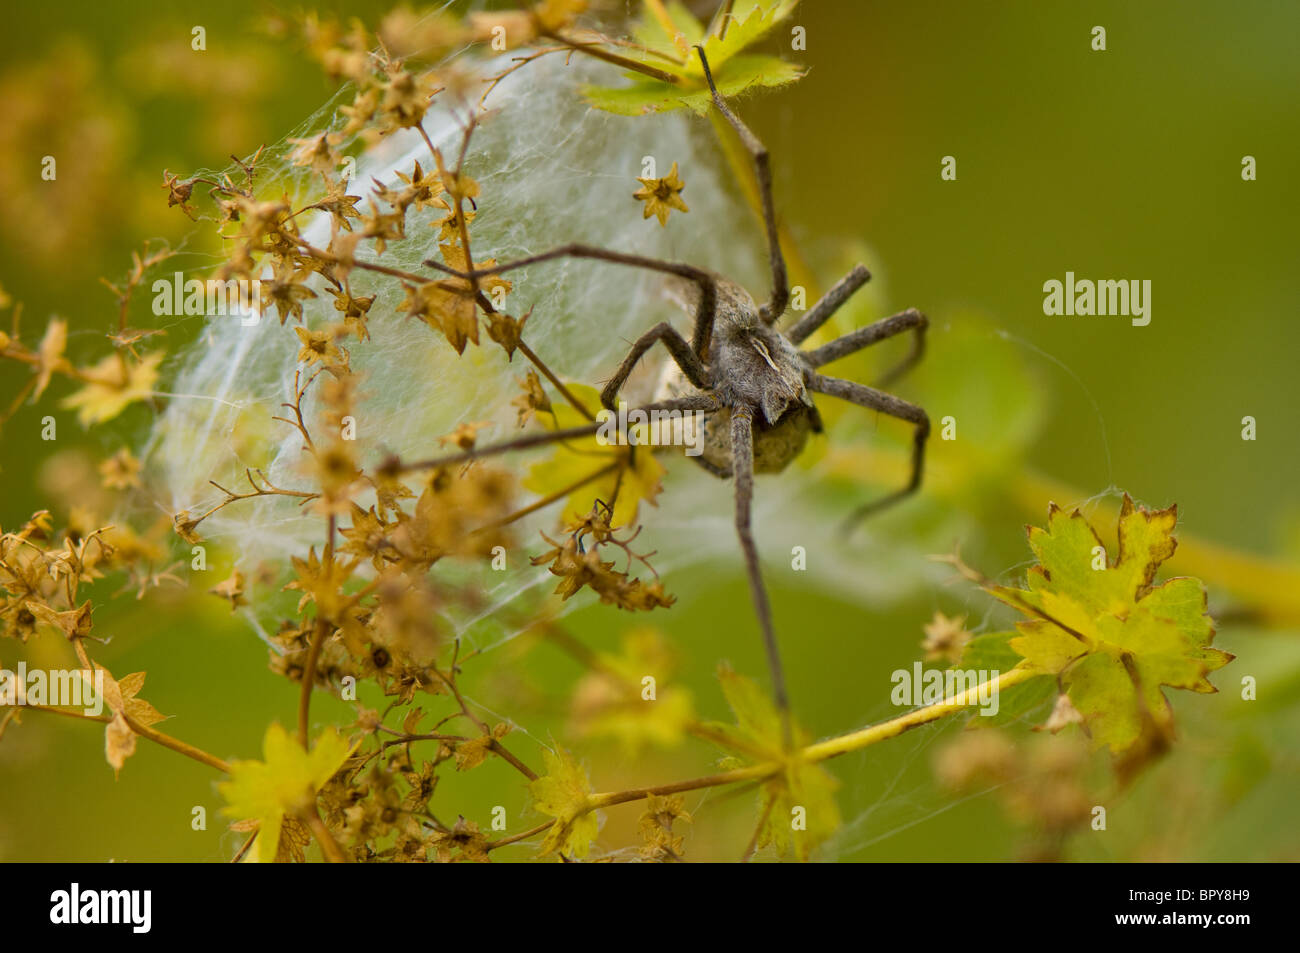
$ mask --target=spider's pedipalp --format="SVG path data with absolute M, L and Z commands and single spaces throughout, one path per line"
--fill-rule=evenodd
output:
M 807 378 L 807 386 L 812 391 L 843 399 L 868 409 L 872 409 L 915 425 L 910 479 L 903 488 L 858 508 L 845 520 L 844 531 L 848 532 L 864 518 L 901 500 L 917 490 L 922 480 L 925 448 L 930 430 L 929 416 L 921 407 L 890 394 L 864 385 L 838 378 L 824 376 L 810 371 Z
M 676 329 L 664 321 L 637 339 L 614 375 L 603 388 L 600 399 L 603 407 L 615 411 L 619 392 L 639 360 L 657 342 L 662 341 L 672 357 L 692 385 L 704 391 L 709 388 L 708 372 L 704 364 Z
M 800 344 L 823 325 L 855 292 L 871 278 L 870 272 L 859 263 L 845 277 L 838 282 L 801 318 L 785 332 L 785 336 L 796 345 Z
M 897 314 L 884 318 L 837 338 L 818 348 L 804 353 L 805 359 L 811 367 L 816 368 L 851 354 L 887 338 L 909 331 L 914 331 L 913 344 L 906 357 L 882 376 L 878 383 L 883 386 L 894 380 L 918 361 L 924 353 L 925 337 L 928 321 L 925 315 L 915 309 L 908 309 Z
M 769 157 L 767 149 L 753 132 L 727 105 L 718 91 L 703 48 L 696 44 L 695 49 L 699 57 L 711 94 L 714 105 L 735 131 L 754 162 L 756 179 L 762 208 L 763 221 L 769 248 L 769 257 L 773 285 L 771 299 L 760 308 L 760 317 L 765 324 L 771 325 L 785 312 L 789 299 L 787 270 L 781 248 L 775 213 Z

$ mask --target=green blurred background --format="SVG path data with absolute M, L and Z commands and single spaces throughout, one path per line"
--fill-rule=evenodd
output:
M 809 75 L 795 86 L 747 100 L 743 112 L 773 151 L 778 206 L 823 283 L 834 278 L 847 244 L 866 242 L 887 304 L 922 307 L 936 324 L 934 353 L 964 320 L 1003 335 L 996 353 L 1025 373 L 1043 421 L 1017 465 L 1081 490 L 1075 503 L 1115 485 L 1154 505 L 1178 502 L 1183 532 L 1290 567 L 1300 555 L 1300 511 L 1296 489 L 1300 274 L 1295 211 L 1300 207 L 1300 7 L 1294 3 L 947 3 L 806 2 L 793 18 L 807 30 Z M 295 45 L 256 28 L 273 8 L 250 4 L 103 3 L 93 0 L 13 6 L 0 42 L 0 284 L 24 309 L 29 344 L 52 314 L 70 319 L 70 355 L 98 353 L 116 308 L 97 278 L 118 279 L 144 237 L 185 241 L 190 224 L 162 201 L 161 172 L 217 167 L 291 131 L 334 91 Z M 1293 619 L 1254 624 L 1250 602 L 1211 583 L 1212 609 L 1233 611 L 1215 643 L 1239 658 L 1214 678 L 1222 694 L 1174 699 L 1183 743 L 1118 802 L 1107 832 L 1075 835 L 1065 856 L 1086 860 L 1268 860 L 1300 858 L 1300 634 Z M 94 727 L 30 714 L 0 740 L 0 860 L 224 860 L 240 839 L 224 830 L 211 770 L 144 743 L 115 782 Z M 97 656 L 117 674 L 147 669 L 146 698 L 169 716 L 164 729 L 222 757 L 256 757 L 268 721 L 293 722 L 297 690 L 266 670 L 266 650 L 242 620 L 195 585 L 195 594 L 117 603 L 96 613 L 97 629 L 119 633 Z M 939 585 L 870 615 L 789 574 L 775 577 L 773 600 L 785 635 L 792 693 L 807 729 L 820 736 L 889 716 L 887 672 L 910 665 L 933 609 L 983 614 L 982 599 Z M 850 860 L 1001 860 L 1020 856 L 1031 834 L 1001 807 L 997 792 L 954 798 L 934 784 L 931 756 L 959 727 L 924 730 L 835 763 L 846 829 L 827 855 Z M 679 605 L 656 619 L 682 653 L 681 673 L 706 716 L 726 715 L 712 672 L 719 657 L 759 677 L 764 665 L 751 629 L 734 623 L 749 601 L 740 575 L 721 569 L 668 579 Z M 0 525 L 10 529 L 55 498 L 38 408 L 24 407 L 0 430 Z M 1080 277 L 1151 279 L 1152 324 L 1137 329 L 1121 318 L 1044 317 L 1041 284 L 1070 270 Z M 1024 563 L 1023 523 L 1047 508 L 984 486 L 948 499 L 980 522 L 972 555 L 990 572 Z M 554 706 L 581 671 L 550 645 L 518 648 L 529 691 L 468 683 L 470 690 L 513 692 L 530 732 L 565 740 L 565 718 Z M 632 757 L 616 747 L 579 743 L 600 790 L 700 774 L 715 754 L 702 745 Z M 688 858 L 735 858 L 752 822 L 748 796 L 688 800 L 696 818 Z M 503 762 L 440 786 L 434 809 L 499 803 L 518 819 L 527 796 Z M 74 436 L 70 415 L 57 449 L 100 459 L 147 434 L 151 411 L 138 405 L 111 427 Z M 567 621 L 587 643 L 612 648 L 629 618 L 588 606 Z M 66 649 L 45 636 L 23 647 L 0 641 L 0 660 L 57 663 Z M 609 812 L 602 844 L 634 843 L 636 810 Z M 943 390 L 943 358 L 901 393 L 925 403 Z M 315 3 L 315 9 L 361 15 L 373 27 L 386 3 Z M 210 50 L 197 68 L 188 53 L 189 29 L 204 25 Z M 59 190 L 39 181 L 39 156 L 59 155 Z M 1260 679 L 1260 701 L 1242 702 L 1235 687 L 1245 673 Z M 351 721 L 345 706 L 319 697 L 315 717 Z M 1 400 L 21 387 L 23 371 L 3 367 Z M 940 181 L 940 157 L 956 157 L 958 180 Z M 1241 181 L 1242 156 L 1257 157 L 1258 181 Z M 193 805 L 207 807 L 207 831 L 190 830 Z M 1107 28 L 1107 51 L 1090 50 L 1092 26 Z M 1241 440 L 1242 416 L 1258 419 L 1258 440 Z

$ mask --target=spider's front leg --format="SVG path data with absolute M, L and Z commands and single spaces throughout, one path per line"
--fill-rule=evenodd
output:
M 840 378 L 826 377 L 809 370 L 806 383 L 809 390 L 846 400 L 850 402 L 914 424 L 914 432 L 911 474 L 908 483 L 901 489 L 857 509 L 845 521 L 844 528 L 846 532 L 867 516 L 899 501 L 917 490 L 922 482 L 925 448 L 930 430 L 929 417 L 921 407 L 879 390 Z
M 477 267 L 469 271 L 454 268 L 434 259 L 425 260 L 424 265 L 440 272 L 465 280 L 472 280 L 503 274 L 529 265 L 542 263 L 566 257 L 600 261 L 645 269 L 686 279 L 697 286 L 700 294 L 696 310 L 691 346 L 702 360 L 711 340 L 717 308 L 716 278 L 705 270 L 683 263 L 664 261 L 644 256 L 613 251 L 578 243 L 571 243 L 544 252 L 488 267 Z
M 866 266 L 858 264 L 843 278 L 832 287 L 810 310 L 785 332 L 785 336 L 797 346 L 815 332 L 863 285 L 872 277 Z
M 923 357 L 928 318 L 916 309 L 910 309 L 895 315 L 884 318 L 842 336 L 804 354 L 811 367 L 816 368 L 853 353 L 885 339 L 907 331 L 914 331 L 913 345 L 902 361 L 883 375 L 877 384 L 885 386 L 903 374 Z M 834 314 L 871 276 L 867 269 L 859 264 L 834 286 L 801 318 L 784 333 L 793 344 L 800 344 L 824 325 Z
M 781 249 L 774 205 L 772 181 L 768 150 L 751 130 L 727 105 L 718 91 L 703 48 L 695 46 L 715 107 L 736 132 L 744 147 L 750 154 L 755 166 L 755 177 L 760 197 L 764 227 L 768 243 L 773 286 L 771 297 L 760 309 L 760 319 L 771 326 L 784 312 L 789 300 L 787 269 Z

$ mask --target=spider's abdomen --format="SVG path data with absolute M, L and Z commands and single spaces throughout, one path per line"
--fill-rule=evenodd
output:
M 814 406 L 796 400 L 772 426 L 758 413 L 753 418 L 753 452 L 755 473 L 779 473 L 804 450 L 810 432 L 821 432 L 821 423 Z M 689 457 L 716 475 L 726 477 L 732 473 L 731 419 L 732 409 L 726 405 L 715 411 L 700 416 L 699 423 L 700 432 L 689 431 L 690 435 L 697 443 L 700 453 Z M 659 400 L 698 394 L 698 390 L 691 385 L 673 364 L 666 368 L 655 398 Z
M 756 417 L 753 428 L 753 449 L 754 469 L 756 473 L 779 473 L 804 450 L 810 432 L 821 431 L 815 408 L 801 403 L 794 403 L 773 426 Z M 707 463 L 718 470 L 729 474 L 732 468 L 731 423 L 731 409 L 725 407 L 704 418 L 703 452 L 698 459 Z

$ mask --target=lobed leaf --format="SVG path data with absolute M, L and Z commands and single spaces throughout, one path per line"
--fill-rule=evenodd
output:
M 539 811 L 555 818 L 556 822 L 548 830 L 541 846 L 541 854 L 558 852 L 571 857 L 580 858 L 586 856 L 598 832 L 599 824 L 595 813 L 587 809 L 592 788 L 585 771 L 570 752 L 558 747 L 555 752 L 547 750 L 542 753 L 547 773 L 530 783 L 529 790 Z
M 834 794 L 839 782 L 825 769 L 786 752 L 781 717 L 768 695 L 752 680 L 724 667 L 718 672 L 722 690 L 736 718 L 736 725 L 712 723 L 706 727 L 719 743 L 740 753 L 752 761 L 777 761 L 783 763 L 783 771 L 762 784 L 760 795 L 761 821 L 755 841 L 756 849 L 771 845 L 781 855 L 792 849 L 798 861 L 807 861 L 815 849 L 833 835 L 840 825 L 841 818 Z M 796 749 L 803 747 L 810 739 L 795 725 L 793 738 Z
M 222 813 L 239 820 L 254 819 L 259 823 L 259 835 L 254 848 L 260 861 L 272 861 L 276 856 L 286 816 L 293 817 L 314 804 L 316 792 L 340 769 L 351 753 L 348 743 L 332 729 L 319 736 L 309 753 L 278 723 L 273 723 L 264 736 L 263 761 L 251 760 L 239 761 L 231 765 L 230 780 L 217 786 L 227 803 Z
M 1093 743 L 1120 755 L 1141 743 L 1149 746 L 1152 731 L 1166 738 L 1172 733 L 1172 713 L 1162 687 L 1180 688 L 1202 693 L 1217 691 L 1206 677 L 1234 657 L 1211 646 L 1215 628 L 1206 610 L 1206 592 L 1199 580 L 1179 577 L 1154 586 L 1159 566 L 1175 552 L 1176 507 L 1154 511 L 1138 506 L 1125 494 L 1118 524 L 1118 548 L 1113 561 L 1095 531 L 1077 510 L 1067 514 L 1053 504 L 1046 528 L 1030 527 L 1028 541 L 1039 562 L 1029 571 L 1027 590 L 984 583 L 988 592 L 1031 618 L 1016 625 L 1019 634 L 1006 642 L 1022 659 L 1018 666 L 1056 677 L 1080 713 Z

